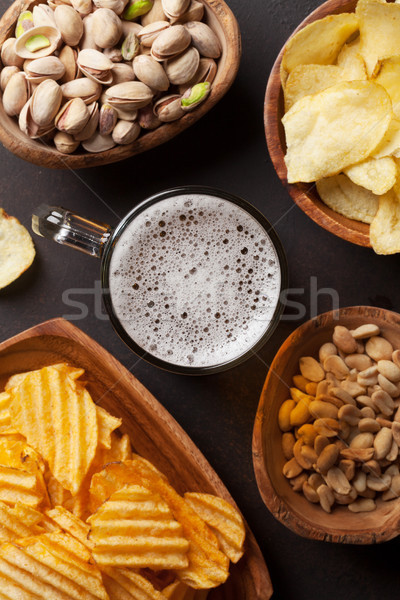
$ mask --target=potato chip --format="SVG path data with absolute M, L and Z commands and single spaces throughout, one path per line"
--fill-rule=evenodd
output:
M 400 119 L 400 56 L 394 56 L 382 62 L 380 70 L 375 80 L 375 82 L 384 87 L 390 96 L 392 103 L 393 112 L 396 117 Z
M 0 546 L 0 588 L 7 598 L 18 600 L 32 597 L 49 600 L 109 600 L 107 593 L 103 585 L 100 570 L 92 563 L 90 554 L 84 546 L 67 534 L 54 533 L 27 539 L 23 542 L 16 544 L 7 543 Z
M 84 369 L 70 366 L 66 363 L 57 363 L 50 366 L 54 369 L 56 369 L 67 374 L 71 379 L 76 379 L 80 377 L 85 373 Z M 15 374 L 9 378 L 5 386 L 5 390 L 9 390 L 20 385 L 26 377 L 26 376 L 36 371 L 28 371 L 24 372 Z
M 348 81 L 357 80 L 366 80 L 367 76 L 365 63 L 360 53 L 360 40 L 358 37 L 357 39 L 343 46 L 337 58 L 336 65 L 342 69 L 343 79 Z
M 91 550 L 93 548 L 93 544 L 88 538 L 90 529 L 89 525 L 78 518 L 62 506 L 58 506 L 53 509 L 46 511 L 46 516 L 49 518 L 67 533 L 74 537 Z
M 10 412 L 9 409 L 11 402 L 11 395 L 6 391 L 0 394 L 0 433 L 2 434 L 13 433 L 17 431 L 12 427 Z
M 113 431 L 119 427 L 122 423 L 122 419 L 113 416 L 100 406 L 96 405 L 97 417 L 98 430 L 99 442 L 99 447 L 107 449 L 111 449 L 111 435 Z
M 210 494 L 196 493 L 185 493 L 184 497 L 191 507 L 207 524 L 215 534 L 220 544 L 220 548 L 228 557 L 232 562 L 236 563 L 243 555 L 243 546 L 245 538 L 245 529 L 242 517 L 236 509 L 224 499 Z
M 18 387 L 10 390 L 13 398 L 10 407 L 11 416 L 16 429 L 26 437 L 29 444 L 40 452 L 44 459 L 48 461 L 50 469 L 57 480 L 74 495 L 78 492 L 94 458 L 98 442 L 98 431 L 96 407 L 86 389 L 77 387 L 76 382 L 64 372 L 52 367 L 46 367 L 38 371 L 30 372 Z
M 209 594 L 209 590 L 197 590 L 188 586 L 182 582 L 177 581 L 162 590 L 163 595 L 169 600 L 206 600 Z
M 26 228 L 14 217 L 9 216 L 4 210 L 0 208 L 0 289 L 4 288 L 18 278 L 23 272 L 27 270 L 34 260 L 35 254 L 35 250 L 32 239 Z
M 104 567 L 102 570 L 104 584 L 109 596 L 110 600 L 166 600 L 164 594 L 154 588 L 152 584 L 144 577 L 130 569 Z
M 400 252 L 400 203 L 398 185 L 394 189 L 379 198 L 379 206 L 378 211 L 370 227 L 370 238 L 372 247 L 377 254 L 381 254 L 388 255 Z
M 284 91 L 285 107 L 285 113 L 299 100 L 305 96 L 317 93 L 344 80 L 342 68 L 334 65 L 299 65 L 292 70 L 287 79 Z
M 382 195 L 391 189 L 395 184 L 397 176 L 397 166 L 392 157 L 385 157 L 379 159 L 373 158 L 369 158 L 362 162 L 344 169 L 344 172 L 349 178 L 354 183 L 367 189 L 378 195 Z
M 367 81 L 357 81 L 355 82 L 342 82 L 312 96 L 307 96 L 298 101 L 285 115 L 282 120 L 285 128 L 287 148 L 285 160 L 288 172 L 288 183 L 311 182 L 340 172 L 346 167 L 366 159 L 379 144 L 388 128 L 392 117 L 391 101 L 386 91 L 380 85 Z
M 400 120 L 394 117 L 391 121 L 388 129 L 380 143 L 374 151 L 372 156 L 375 158 L 381 158 L 390 156 L 394 156 L 396 157 L 400 155 Z M 400 71 L 399 74 L 400 77 Z
M 189 543 L 182 535 L 182 527 L 173 517 L 172 513 L 167 504 L 159 495 L 141 486 L 129 485 L 114 493 L 88 520 L 91 526 L 89 538 L 94 544 L 93 555 L 98 565 L 160 569 L 181 569 L 188 565 L 187 553 L 189 548 Z
M 132 459 L 132 451 L 131 444 L 129 436 L 125 434 L 120 437 L 112 432 L 111 437 L 111 448 L 107 451 L 103 451 L 102 455 L 103 465 L 115 461 L 123 461 Z
M 30 519 L 25 523 L 26 511 L 21 510 L 21 504 L 18 503 L 19 509 L 10 507 L 4 503 L 0 501 L 0 543 L 9 542 L 24 537 L 28 537 L 42 533 L 43 533 L 43 529 L 37 526 L 37 523 L 40 522 L 42 516 L 40 512 L 34 510 L 35 516 L 34 520 L 32 517 L 32 513 L 29 514 Z
M 344 174 L 340 174 L 318 181 L 316 185 L 319 195 L 322 201 L 331 209 L 348 218 L 367 223 L 372 223 L 373 219 L 377 213 L 379 198 L 370 191 L 355 184 Z
M 359 19 L 360 37 L 360 53 L 364 59 L 369 77 L 375 74 L 379 67 L 379 61 L 393 56 L 400 55 L 400 4 L 382 2 L 375 0 L 360 0 L 357 5 L 356 10 L 356 14 Z
M 308 25 L 293 35 L 286 44 L 282 60 L 282 83 L 285 83 L 286 74 L 290 74 L 293 69 L 299 65 L 313 64 L 326 65 L 331 65 L 335 62 L 340 50 L 344 44 L 358 29 L 358 17 L 353 13 L 343 13 L 338 15 L 330 15 Z
M 19 502 L 35 507 L 40 505 L 44 497 L 43 490 L 35 474 L 24 470 L 0 465 L 0 501 L 13 505 Z

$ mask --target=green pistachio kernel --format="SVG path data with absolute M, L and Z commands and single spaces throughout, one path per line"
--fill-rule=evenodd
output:
M 29 11 L 26 11 L 22 12 L 18 19 L 15 33 L 15 37 L 17 38 L 21 36 L 26 31 L 34 26 L 33 19 L 33 14 Z
M 25 46 L 28 51 L 33 53 L 42 49 L 46 48 L 50 46 L 50 41 L 46 36 L 42 35 L 35 35 L 31 37 L 26 41 Z
M 121 18 L 125 20 L 131 21 L 145 14 L 150 11 L 153 6 L 153 0 L 131 0 L 131 1 L 126 8 Z
M 127 36 L 122 44 L 121 51 L 122 56 L 125 61 L 131 61 L 139 53 L 140 45 L 137 35 L 132 32 L 130 32 Z
M 195 85 L 191 88 L 190 95 L 187 97 L 182 97 L 181 103 L 182 107 L 190 107 L 199 103 L 207 96 L 210 90 L 211 84 L 208 82 L 202 82 L 204 83 L 199 83 Z

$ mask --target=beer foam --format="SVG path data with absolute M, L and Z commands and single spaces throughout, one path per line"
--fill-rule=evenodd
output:
M 217 197 L 195 193 L 171 197 L 149 206 L 126 227 L 115 247 L 110 264 L 110 291 L 113 309 L 121 324 L 133 341 L 151 355 L 175 365 L 195 367 L 215 366 L 237 358 L 254 346 L 268 329 L 279 299 L 281 276 L 277 253 L 266 231 L 254 217 L 237 205 Z

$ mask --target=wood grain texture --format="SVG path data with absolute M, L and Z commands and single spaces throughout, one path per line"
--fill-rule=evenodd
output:
M 209 96 L 200 106 L 176 121 L 164 124 L 155 130 L 142 134 L 138 139 L 129 145 L 119 146 L 101 153 L 88 153 L 81 149 L 71 155 L 62 154 L 53 146 L 28 138 L 19 128 L 16 120 L 8 116 L 4 111 L 3 105 L 0 100 L 0 141 L 9 150 L 21 158 L 38 165 L 57 169 L 68 168 L 73 169 L 99 166 L 119 161 L 148 150 L 166 142 L 188 128 L 202 117 L 222 98 L 232 85 L 239 67 L 241 55 L 241 39 L 238 24 L 232 12 L 223 0 L 201 0 L 205 6 L 206 21 L 214 30 L 222 44 L 222 54 L 219 60 L 217 73 Z M 0 21 L 0 45 L 9 37 L 13 35 L 15 24 L 20 13 L 39 1 L 16 0 L 5 13 Z
M 347 218 L 332 210 L 322 202 L 318 194 L 315 184 L 306 183 L 288 184 L 287 179 L 287 171 L 284 159 L 286 148 L 284 130 L 281 120 L 284 114 L 284 103 L 280 77 L 280 68 L 284 47 L 283 47 L 272 69 L 267 85 L 264 108 L 264 119 L 265 131 L 269 153 L 277 174 L 295 202 L 312 220 L 325 229 L 337 236 L 358 245 L 371 247 L 369 236 L 369 225 Z M 357 0 L 328 0 L 309 15 L 299 26 L 292 35 L 309 24 L 330 14 L 336 14 L 344 12 L 353 12 L 357 3 Z
M 0 344 L 0 391 L 12 374 L 64 361 L 85 369 L 85 382 L 94 400 L 113 414 L 123 419 L 122 431 L 129 434 L 136 452 L 150 460 L 167 476 L 178 492 L 201 491 L 218 495 L 235 504 L 228 491 L 204 457 L 179 425 L 146 388 L 108 352 L 76 327 L 62 319 L 54 319 L 32 328 Z M 209 600 L 268 600 L 273 592 L 268 570 L 254 536 L 246 524 L 246 552 L 237 565 L 232 565 L 228 582 L 210 593 Z
M 400 529 L 400 498 L 387 502 L 377 500 L 377 510 L 367 513 L 353 514 L 344 506 L 336 506 L 331 514 L 325 513 L 319 505 L 309 503 L 303 495 L 293 491 L 288 481 L 282 474 L 282 468 L 285 462 L 281 447 L 281 432 L 278 425 L 278 413 L 280 405 L 290 396 L 289 391 L 293 375 L 299 373 L 299 357 L 304 356 L 317 356 L 320 345 L 331 340 L 334 327 L 339 324 L 353 329 L 365 323 L 375 323 L 380 327 L 383 334 L 396 348 L 400 348 L 400 315 L 383 309 L 361 306 L 355 306 L 325 313 L 303 324 L 288 337 L 279 350 L 272 363 L 263 388 L 256 416 L 253 435 L 253 463 L 259 490 L 264 502 L 273 515 L 283 524 L 299 535 L 308 538 L 326 541 L 356 544 L 370 544 L 386 541 L 397 536 Z

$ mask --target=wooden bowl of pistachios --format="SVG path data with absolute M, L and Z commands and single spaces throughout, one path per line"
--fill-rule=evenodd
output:
M 45 3 L 16 0 L 0 20 L 1 69 L 0 74 L 0 141 L 9 150 L 21 158 L 41 166 L 53 168 L 84 168 L 116 162 L 150 149 L 171 139 L 194 123 L 214 106 L 230 88 L 238 71 L 241 53 L 241 40 L 237 21 L 224 0 L 70 0 L 49 0 Z
M 396 537 L 400 531 L 400 484 L 399 461 L 400 421 L 400 315 L 387 310 L 365 306 L 343 308 L 322 314 L 301 325 L 284 342 L 271 364 L 262 392 L 254 425 L 253 440 L 253 463 L 259 491 L 270 512 L 284 525 L 303 537 L 323 541 L 358 544 L 379 543 Z

